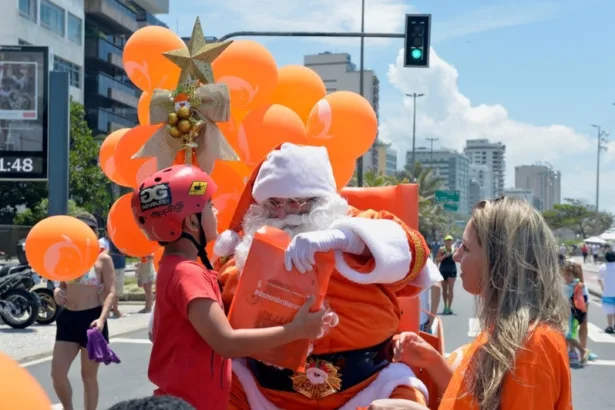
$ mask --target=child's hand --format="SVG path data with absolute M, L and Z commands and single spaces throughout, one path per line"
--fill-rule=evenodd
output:
M 297 335 L 297 339 L 313 339 L 317 338 L 323 334 L 323 329 L 324 325 L 323 320 L 326 310 L 323 308 L 316 312 L 310 312 L 309 310 L 314 302 L 314 297 L 310 296 L 299 310 L 290 324 Z
M 415 333 L 411 332 L 403 332 L 395 343 L 394 348 L 394 354 L 395 360 L 415 367 L 428 368 L 440 355 L 432 346 Z

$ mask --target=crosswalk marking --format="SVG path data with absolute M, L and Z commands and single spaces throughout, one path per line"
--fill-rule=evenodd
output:
M 612 335 L 606 333 L 601 329 L 597 326 L 589 322 L 588 325 L 588 336 L 593 342 L 600 343 L 615 343 L 615 337 Z
M 596 343 L 608 343 L 615 344 L 615 335 L 606 334 L 602 329 L 590 322 L 588 324 L 588 336 L 590 340 Z M 468 331 L 468 338 L 476 338 L 480 332 L 480 324 L 477 318 L 469 318 Z
M 117 343 L 138 344 L 151 344 L 151 341 L 148 339 L 142 339 L 122 338 L 114 338 L 110 339 L 110 344 Z

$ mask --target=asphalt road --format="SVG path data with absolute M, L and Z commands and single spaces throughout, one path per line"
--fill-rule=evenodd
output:
M 112 348 L 122 360 L 121 364 L 101 367 L 99 375 L 101 397 L 99 409 L 104 410 L 120 401 L 151 395 L 154 387 L 147 379 L 147 367 L 151 350 L 146 331 L 142 330 L 111 339 Z M 590 339 L 589 346 L 592 352 L 598 355 L 598 361 L 589 363 L 585 368 L 572 369 L 574 408 L 598 410 L 614 408 L 610 391 L 615 370 L 615 337 L 603 333 L 602 330 L 606 325 L 605 319 L 598 304 L 599 300 L 593 297 L 589 312 L 590 322 Z M 451 352 L 458 347 L 470 342 L 478 330 L 475 325 L 474 314 L 474 299 L 463 291 L 460 281 L 457 281 L 455 299 L 453 305 L 454 315 L 441 317 L 444 323 L 446 352 Z M 53 403 L 58 403 L 50 378 L 50 360 L 42 359 L 36 362 L 24 364 L 45 389 Z M 75 409 L 82 409 L 83 396 L 80 378 L 78 359 L 71 369 L 69 377 L 73 386 Z

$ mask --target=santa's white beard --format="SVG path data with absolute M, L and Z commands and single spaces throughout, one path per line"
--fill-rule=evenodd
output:
M 347 202 L 339 194 L 325 198 L 319 199 L 312 207 L 309 213 L 303 214 L 291 214 L 282 219 L 278 218 L 271 218 L 268 210 L 264 207 L 260 205 L 252 205 L 246 214 L 243 221 L 243 237 L 241 241 L 237 246 L 235 250 L 235 259 L 236 265 L 240 270 L 244 267 L 256 231 L 265 226 L 271 226 L 282 230 L 288 233 L 292 237 L 301 233 L 310 232 L 328 229 L 332 223 L 341 218 L 347 216 L 349 207 Z

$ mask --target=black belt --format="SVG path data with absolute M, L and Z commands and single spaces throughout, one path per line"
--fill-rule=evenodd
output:
M 328 362 L 339 368 L 342 382 L 339 391 L 348 389 L 366 380 L 389 364 L 392 356 L 391 337 L 383 342 L 375 346 L 363 349 L 319 355 L 310 355 L 308 359 L 324 361 Z M 278 391 L 293 392 L 293 383 L 291 377 L 295 373 L 290 369 L 280 369 L 267 365 L 254 359 L 248 358 L 247 363 L 259 385 L 264 388 Z

